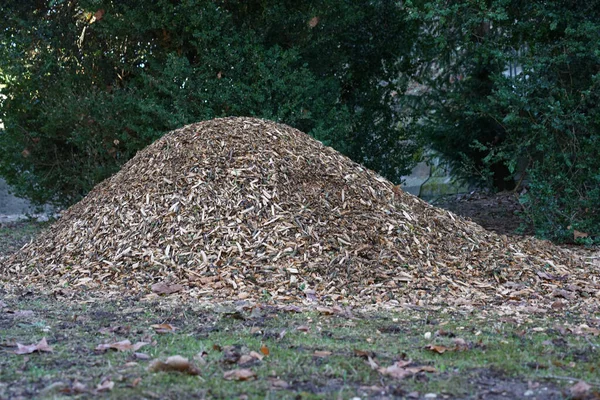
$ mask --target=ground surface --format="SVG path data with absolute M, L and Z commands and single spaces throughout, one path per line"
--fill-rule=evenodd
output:
M 375 312 L 330 308 L 307 308 L 252 304 L 243 301 L 226 305 L 181 304 L 176 298 L 127 298 L 109 300 L 66 290 L 46 296 L 23 293 L 13 296 L 0 292 L 4 299 L 0 314 L 3 331 L 0 347 L 0 399 L 88 397 L 142 399 L 186 398 L 393 399 L 397 398 L 418 399 L 559 399 L 568 398 L 579 380 L 597 386 L 600 321 L 591 317 L 565 316 L 559 311 L 551 315 L 513 313 L 507 310 L 502 315 L 490 310 L 434 309 L 411 309 Z M 176 355 L 184 357 L 193 364 L 184 366 L 185 372 L 152 372 L 152 364 Z M 43 337 L 53 352 L 14 354 L 25 346 L 39 344 Z M 585 387 L 582 398 L 596 398 L 598 386 Z
M 600 315 L 566 312 L 558 306 L 550 311 L 465 306 L 424 308 L 417 307 L 373 310 L 337 307 L 319 307 L 308 299 L 302 307 L 240 301 L 217 305 L 183 301 L 175 295 L 160 297 L 154 294 L 140 297 L 88 294 L 84 287 L 66 288 L 43 294 L 12 290 L 7 284 L 0 291 L 0 399 L 57 398 L 125 398 L 132 399 L 185 398 L 396 399 L 524 399 L 600 398 Z M 475 194 L 443 199 L 438 204 L 500 233 L 511 234 L 519 225 L 519 204 L 508 194 L 490 195 Z M 43 226 L 28 222 L 0 226 L 0 255 L 11 253 L 34 236 Z M 177 355 L 187 358 L 192 365 L 179 363 L 184 372 L 155 371 L 158 362 Z M 40 343 L 43 337 L 52 351 Z
M 496 194 L 485 192 L 474 192 L 443 197 L 431 202 L 436 206 L 447 209 L 459 215 L 470 219 L 487 229 L 500 234 L 514 235 L 519 234 L 532 234 L 532 228 L 523 222 L 521 215 L 524 211 L 522 205 L 519 203 L 517 194 L 513 192 L 501 192 Z

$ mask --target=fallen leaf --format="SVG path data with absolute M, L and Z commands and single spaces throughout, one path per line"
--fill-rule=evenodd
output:
M 103 328 L 99 329 L 99 333 L 106 334 L 112 334 L 112 333 L 124 335 L 128 334 L 130 330 L 130 326 L 119 326 L 121 325 L 107 328 Z
M 364 358 L 371 357 L 375 357 L 374 353 L 370 351 L 365 351 L 357 349 L 354 349 L 353 351 L 356 356 Z
M 379 365 L 375 362 L 371 356 L 368 356 L 367 361 L 369 365 L 372 370 L 377 370 L 379 367 Z
M 572 399 L 586 399 L 592 387 L 590 385 L 583 381 L 579 381 L 578 383 L 574 385 L 569 389 L 571 396 Z
M 585 238 L 589 236 L 589 234 L 585 232 L 577 231 L 579 230 L 574 230 L 573 233 L 573 239 L 576 240 L 579 238 Z
M 379 369 L 379 371 L 382 375 L 386 375 L 396 379 L 403 379 L 416 373 L 413 370 L 401 367 L 395 363 L 391 366 Z
M 248 354 L 252 357 L 256 359 L 261 360 L 265 357 L 265 355 L 257 353 L 258 352 L 252 351 Z
M 314 28 L 318 25 L 319 21 L 319 17 L 315 16 L 309 20 L 308 24 L 310 28 Z
M 261 353 L 265 355 L 266 356 L 267 356 L 271 353 L 270 352 L 267 346 L 266 345 L 262 345 L 260 349 Z
M 170 324 L 166 323 L 162 324 L 155 324 L 150 326 L 155 330 L 156 333 L 162 334 L 167 333 L 171 333 L 175 332 L 177 328 Z
M 112 382 L 109 378 L 105 378 L 107 379 L 102 380 L 100 384 L 97 385 L 96 390 L 99 392 L 109 391 L 113 389 L 114 385 L 115 385 L 113 381 Z
M 454 349 L 452 350 L 459 351 L 464 351 L 469 349 L 469 345 L 464 339 L 460 338 L 455 338 L 453 341 L 455 345 Z
M 199 375 L 200 371 L 197 367 L 190 363 L 188 359 L 178 355 L 167 357 L 166 361 L 155 360 L 149 365 L 148 370 L 152 372 L 157 372 L 161 371 L 168 372 L 178 372 L 185 373 L 191 375 Z
M 384 368 L 379 368 L 379 372 L 383 375 L 391 376 L 396 379 L 403 379 L 409 376 L 414 375 L 420 372 L 436 372 L 435 368 L 431 366 L 425 366 L 407 367 L 413 362 L 410 360 L 401 360 L 388 367 Z
M 308 332 L 310 331 L 310 327 L 306 325 L 301 325 L 296 328 L 296 330 L 303 332 Z
M 139 342 L 132 344 L 128 339 L 121 341 L 108 344 L 102 344 L 98 345 L 95 349 L 97 351 L 105 351 L 111 349 L 119 351 L 127 351 L 131 350 L 135 352 L 144 346 L 150 344 L 146 342 Z
M 233 364 L 237 363 L 240 358 L 241 358 L 241 355 L 237 348 L 233 346 L 225 346 L 223 349 L 223 353 L 222 360 L 223 362 Z
M 25 354 L 30 354 L 34 352 L 53 352 L 52 347 L 48 346 L 45 336 L 37 344 L 27 345 L 23 345 L 19 343 L 16 343 L 18 349 L 13 352 L 16 354 L 22 355 Z
M 312 354 L 316 357 L 327 357 L 331 355 L 333 353 L 329 351 L 323 351 L 317 350 Z
M 184 289 L 183 285 L 177 284 L 169 284 L 164 282 L 160 282 L 155 284 L 151 286 L 151 290 L 156 293 L 160 295 L 167 295 L 178 292 Z
M 248 364 L 248 363 L 256 361 L 256 358 L 255 358 L 250 355 L 243 354 L 239 359 L 237 363 L 240 365 Z
M 105 12 L 105 10 L 103 9 L 98 9 L 95 13 L 94 15 L 95 21 L 99 21 L 103 19 Z
M 286 389 L 290 386 L 289 385 L 287 382 L 280 379 L 271 377 L 270 379 L 269 377 L 269 382 L 272 388 L 279 389 Z
M 450 348 L 440 345 L 427 345 L 429 346 L 425 346 L 425 349 L 430 351 L 435 352 L 439 354 L 442 354 L 447 351 L 451 350 Z
M 133 388 L 137 387 L 142 380 L 142 378 L 140 377 L 135 378 L 132 382 L 131 381 L 130 387 L 134 387 Z
M 75 381 L 70 387 L 66 387 L 60 391 L 66 393 L 71 394 L 78 394 L 87 392 L 88 390 L 86 385 L 77 381 Z
M 150 358 L 150 356 L 149 355 L 145 353 L 135 352 L 134 355 L 135 358 L 142 360 L 149 360 Z
M 236 370 L 226 371 L 223 376 L 225 380 L 233 380 L 244 381 L 254 379 L 256 378 L 256 374 L 252 371 L 248 369 L 234 369 Z
M 123 365 L 123 368 L 130 368 L 140 365 L 136 362 L 132 361 L 130 362 L 128 362 Z
M 334 314 L 334 310 L 332 308 L 319 306 L 315 308 L 318 312 L 324 315 L 332 315 Z

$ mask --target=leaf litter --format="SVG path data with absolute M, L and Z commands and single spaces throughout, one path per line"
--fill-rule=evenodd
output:
M 269 298 L 273 301 L 296 303 L 323 302 L 333 304 L 340 302 L 352 306 L 369 304 L 456 305 L 519 305 L 546 311 L 559 299 L 564 310 L 598 309 L 600 266 L 570 251 L 533 238 L 514 238 L 493 233 L 470 221 L 430 205 L 305 134 L 288 126 L 252 118 L 224 118 L 192 124 L 166 134 L 126 163 L 118 173 L 96 186 L 84 199 L 67 210 L 57 222 L 0 266 L 0 279 L 14 283 L 16 279 L 45 289 L 69 285 L 75 288 L 137 293 L 172 294 L 214 300 Z M 324 314 L 337 313 L 335 309 L 321 309 Z
M 43 337 L 37 344 L 25 345 L 19 344 L 21 343 L 16 343 L 17 349 L 13 353 L 20 355 L 30 354 L 36 352 L 51 352 L 54 350 L 49 346 L 45 337 Z

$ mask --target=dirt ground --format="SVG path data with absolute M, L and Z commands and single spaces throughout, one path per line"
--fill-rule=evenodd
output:
M 529 235 L 533 234 L 532 228 L 523 223 L 521 216 L 523 212 L 523 208 L 518 199 L 518 194 L 508 191 L 497 193 L 491 193 L 483 191 L 478 191 L 474 192 L 448 196 L 432 201 L 433 205 L 449 210 L 456 214 L 470 219 L 477 223 L 488 230 L 493 231 L 500 234 L 513 235 L 525 234 Z

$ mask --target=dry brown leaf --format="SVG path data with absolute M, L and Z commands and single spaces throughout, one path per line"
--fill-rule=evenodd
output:
M 316 309 L 320 314 L 327 315 L 332 315 L 334 314 L 334 310 L 332 308 L 328 307 L 317 306 Z
M 177 328 L 172 325 L 168 323 L 163 323 L 165 324 L 155 324 L 150 326 L 155 330 L 156 333 L 162 334 L 167 333 L 171 333 L 175 332 Z
M 130 351 L 130 350 L 135 352 L 144 346 L 150 344 L 146 342 L 139 342 L 132 344 L 128 339 L 122 341 L 106 344 L 101 344 L 96 347 L 95 350 L 100 351 L 105 351 L 110 349 L 120 351 Z
M 223 376 L 225 380 L 233 380 L 244 381 L 251 380 L 256 378 L 256 374 L 252 371 L 248 369 L 234 369 L 236 370 L 226 371 Z
M 239 358 L 237 362 L 239 365 L 243 365 L 248 363 L 256 361 L 256 358 L 255 358 L 250 355 L 243 354 L 240 358 Z
M 252 357 L 256 359 L 261 360 L 266 356 L 264 355 L 254 351 L 252 351 L 248 354 Z
M 81 382 L 75 381 L 71 386 L 66 388 L 60 391 L 62 392 L 70 394 L 77 394 L 84 393 L 88 391 L 87 386 Z
M 391 376 L 396 379 L 403 379 L 409 376 L 415 375 L 420 372 L 436 372 L 436 368 L 429 366 L 422 366 L 408 367 L 412 361 L 408 360 L 401 360 L 388 367 L 384 368 L 379 368 L 378 371 L 383 375 Z
M 19 343 L 16 343 L 18 349 L 13 352 L 19 355 L 30 354 L 34 352 L 51 352 L 54 350 L 48 345 L 45 336 L 37 344 L 27 345 L 23 345 Z
M 316 357 L 320 357 L 322 358 L 330 356 L 333 353 L 330 351 L 315 350 L 313 354 Z
M 416 373 L 411 369 L 402 367 L 396 364 L 384 368 L 380 368 L 379 371 L 382 375 L 386 375 L 396 379 L 403 379 Z
M 368 356 L 367 359 L 367 361 L 369 365 L 372 370 L 377 370 L 379 369 L 379 365 L 375 362 L 371 356 Z
M 572 399 L 586 399 L 588 396 L 592 388 L 592 386 L 583 381 L 579 381 L 578 383 L 569 388 L 570 393 Z
M 439 345 L 432 345 L 434 344 L 425 346 L 425 349 L 439 354 L 442 354 L 447 351 L 452 350 L 452 349 L 445 346 Z
M 453 339 L 455 346 L 453 349 L 453 350 L 458 351 L 463 351 L 468 350 L 470 346 L 469 345 L 464 339 L 460 338 L 457 338 Z
M 98 9 L 95 13 L 94 15 L 95 21 L 99 21 L 103 19 L 105 12 L 105 10 L 103 9 Z
M 153 284 L 151 288 L 153 292 L 158 294 L 161 295 L 167 295 L 175 293 L 180 291 L 184 289 L 183 285 L 177 284 L 171 284 L 163 282 Z
M 270 377 L 269 380 L 269 381 L 271 388 L 276 389 L 286 389 L 290 386 L 289 385 L 286 381 L 280 380 L 282 379 Z
M 366 359 L 368 357 L 374 357 L 374 353 L 371 351 L 365 351 L 357 349 L 354 349 L 353 351 L 356 356 L 361 357 Z
M 168 372 L 178 372 L 187 374 L 192 375 L 199 375 L 201 371 L 188 360 L 188 359 L 178 355 L 168 357 L 165 361 L 155 360 L 149 365 L 148 370 L 151 372 L 157 372 L 161 371 Z
M 115 383 L 108 378 L 104 379 L 97 385 L 96 390 L 99 392 L 103 392 L 112 390 L 114 387 Z
M 315 16 L 309 20 L 308 24 L 310 28 L 314 28 L 318 25 L 319 21 L 319 17 Z
M 142 379 L 141 377 L 137 377 L 131 382 L 130 387 L 136 388 L 134 387 L 136 387 L 141 383 Z
M 270 353 L 269 348 L 265 345 L 263 344 L 260 349 L 261 353 L 265 355 L 263 356 L 268 356 Z
M 308 332 L 310 331 L 310 327 L 306 325 L 301 325 L 296 328 L 296 330 L 303 332 Z

